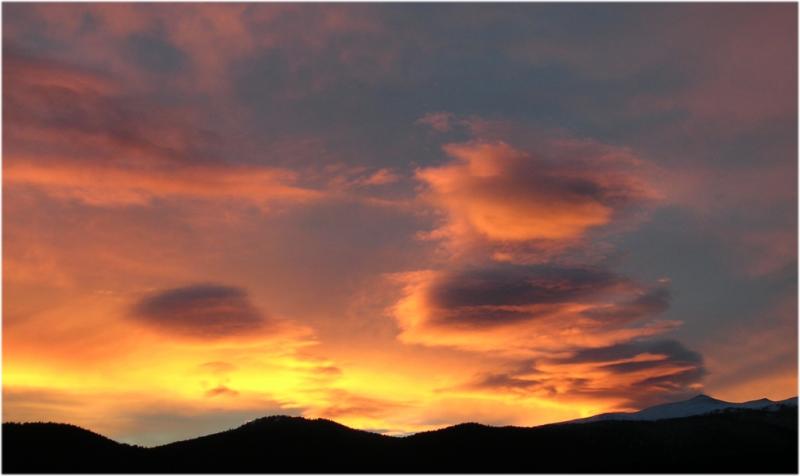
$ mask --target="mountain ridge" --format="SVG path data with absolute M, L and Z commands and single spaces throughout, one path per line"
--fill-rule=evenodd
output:
M 580 419 L 570 420 L 563 423 L 584 423 L 598 421 L 609 421 L 613 420 L 622 421 L 655 421 L 663 419 L 678 418 L 736 409 L 747 409 L 775 411 L 782 406 L 788 406 L 797 407 L 798 396 L 776 401 L 764 398 L 742 402 L 730 402 L 714 398 L 704 394 L 699 394 L 689 399 L 656 405 L 634 412 L 618 412 L 604 413 Z
M 211 436 L 222 433 L 269 424 L 294 422 L 311 423 L 319 423 L 349 430 L 396 438 L 403 438 L 419 434 L 469 427 L 532 429 L 555 425 L 601 421 L 654 421 L 661 419 L 681 418 L 700 415 L 728 409 L 748 409 L 774 411 L 783 406 L 798 407 L 798 396 L 791 397 L 781 400 L 773 400 L 764 398 L 737 403 L 721 400 L 702 393 L 688 399 L 655 405 L 633 412 L 608 412 L 577 419 L 561 421 L 531 426 L 505 425 L 491 425 L 473 421 L 467 421 L 439 428 L 404 434 L 399 436 L 388 435 L 363 429 L 349 427 L 336 421 L 324 418 L 308 418 L 300 416 L 279 414 L 262 416 L 247 421 L 238 426 L 217 432 L 161 444 L 149 448 L 154 448 Z M 690 414 L 680 414 L 659 418 L 628 418 L 638 415 L 647 415 L 655 409 L 677 406 L 699 401 L 720 407 Z M 91 430 L 70 423 L 58 422 L 4 422 L 3 424 L 23 425 L 40 424 L 63 426 L 81 430 L 109 441 L 130 446 L 141 446 L 134 444 L 123 443 Z
M 230 430 L 150 448 L 122 444 L 73 425 L 41 423 L 3 423 L 3 472 L 14 473 L 210 473 L 331 473 L 424 473 L 439 472 L 478 473 L 693 472 L 797 472 L 797 409 L 796 405 L 781 405 L 775 410 L 736 408 L 731 411 L 652 421 L 596 421 L 578 425 L 567 422 L 533 427 L 497 427 L 474 423 L 464 423 L 436 430 L 395 437 L 350 428 L 330 420 L 283 416 L 259 417 Z

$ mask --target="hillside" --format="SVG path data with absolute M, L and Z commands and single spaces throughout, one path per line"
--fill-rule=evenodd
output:
M 797 473 L 797 407 L 784 406 L 776 410 L 737 409 L 697 416 L 655 421 L 601 421 L 582 424 L 557 424 L 531 428 L 486 426 L 475 424 L 463 424 L 439 430 L 398 438 L 351 429 L 327 420 L 311 420 L 295 417 L 271 417 L 259 419 L 229 431 L 152 448 L 142 448 L 116 443 L 101 436 L 72 426 L 52 424 L 3 424 L 3 471 L 8 473 L 31 472 L 160 472 L 238 473 L 389 472 L 527 473 L 624 472 L 727 472 Z

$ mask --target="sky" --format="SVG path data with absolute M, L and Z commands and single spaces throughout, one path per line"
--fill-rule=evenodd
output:
M 726 400 L 781 399 L 797 395 L 797 4 L 123 4 L 4 3 L 3 14 L 3 421 L 67 421 L 124 442 L 154 445 L 232 428 L 259 416 L 282 414 L 331 419 L 356 428 L 396 435 L 466 422 L 531 426 L 612 411 L 628 411 L 704 393 Z

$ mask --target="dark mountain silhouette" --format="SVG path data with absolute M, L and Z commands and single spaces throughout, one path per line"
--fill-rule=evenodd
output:
M 652 421 L 599 421 L 580 424 L 566 423 L 529 428 L 513 427 L 494 427 L 470 423 L 404 437 L 390 437 L 349 428 L 328 420 L 281 416 L 261 418 L 232 430 L 152 448 L 145 448 L 121 444 L 75 426 L 49 423 L 7 423 L 3 425 L 3 473 L 132 472 L 191 473 L 364 473 L 433 472 L 456 473 L 645 473 L 649 472 L 692 473 L 796 473 L 798 469 L 798 415 L 796 406 L 780 405 L 766 409 L 730 408 L 701 415 Z
M 121 444 L 98 434 L 73 425 L 53 423 L 3 423 L 2 472 L 74 472 L 81 473 L 100 472 L 104 468 L 115 468 L 120 471 L 135 467 L 146 457 L 144 448 Z

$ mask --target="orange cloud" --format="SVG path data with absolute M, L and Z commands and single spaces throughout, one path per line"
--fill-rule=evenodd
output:
M 325 392 L 327 401 L 320 408 L 310 409 L 306 414 L 315 417 L 340 420 L 349 417 L 364 420 L 379 420 L 384 419 L 392 413 L 397 411 L 406 405 L 389 400 L 372 398 L 356 394 L 340 389 L 332 389 Z
M 254 166 L 222 167 L 210 165 L 189 165 L 181 167 L 164 167 L 120 166 L 42 160 L 41 158 L 12 156 L 6 160 L 4 170 L 4 181 L 7 186 L 24 185 L 36 187 L 52 197 L 75 199 L 90 205 L 107 206 L 145 205 L 157 198 L 228 199 L 245 201 L 265 209 L 269 208 L 273 202 L 307 202 L 323 197 L 321 192 L 293 185 L 296 180 L 295 174 L 286 170 Z
M 239 395 L 239 392 L 231 389 L 223 385 L 220 385 L 206 392 L 206 397 L 212 397 L 227 396 L 234 397 Z
M 480 373 L 460 388 L 464 390 L 482 393 L 505 393 L 520 398 L 547 398 L 565 402 L 606 401 L 606 407 L 622 410 L 631 409 L 680 398 L 696 393 L 700 387 L 700 380 L 706 373 L 701 355 L 687 349 L 678 342 L 670 340 L 637 341 L 590 349 L 584 349 L 568 352 L 562 357 L 517 361 L 510 367 L 500 371 Z
M 644 182 L 629 170 L 635 169 L 636 161 L 628 154 L 615 154 L 603 149 L 589 150 L 577 157 L 541 156 L 518 150 L 504 142 L 473 142 L 445 145 L 444 150 L 453 160 L 441 166 L 419 169 L 416 177 L 428 187 L 426 198 L 446 214 L 445 223 L 432 233 L 432 237 L 446 238 L 459 249 L 476 240 L 509 245 L 524 243 L 545 248 L 575 241 L 592 229 L 610 224 L 627 207 L 655 197 Z M 564 144 L 550 144 L 545 149 L 560 149 Z

